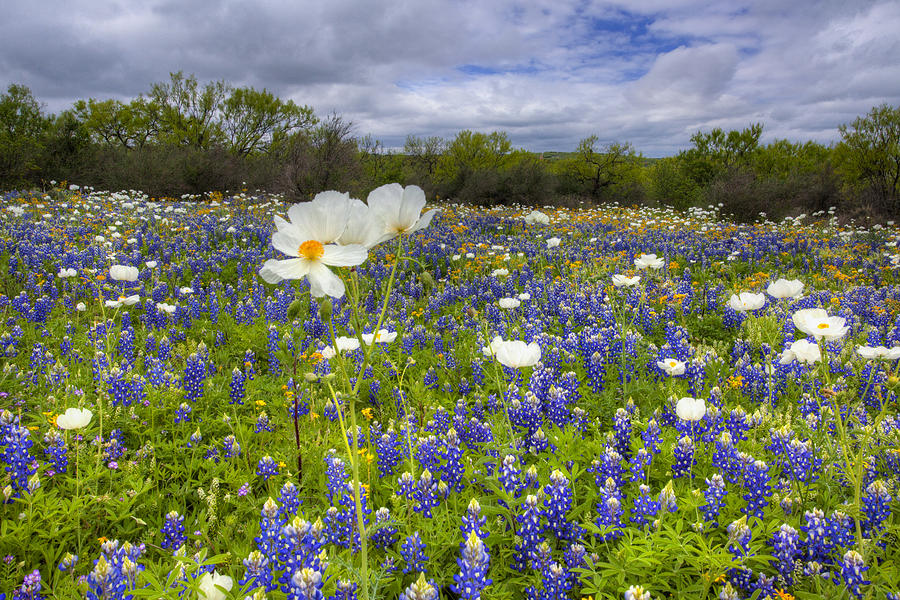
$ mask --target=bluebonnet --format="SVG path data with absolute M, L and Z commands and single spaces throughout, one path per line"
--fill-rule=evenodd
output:
M 394 545 L 398 541 L 397 536 L 397 528 L 393 524 L 389 509 L 385 507 L 381 507 L 375 513 L 375 521 L 374 526 L 369 538 L 375 546 L 377 548 L 385 549 Z
M 870 568 L 865 564 L 862 556 L 854 550 L 850 550 L 844 554 L 840 563 L 841 569 L 841 577 L 844 581 L 848 591 L 851 595 L 857 598 L 862 598 L 862 593 L 861 586 L 870 584 L 871 582 L 864 579 L 864 572 Z
M 278 475 L 278 466 L 274 459 L 270 456 L 267 455 L 259 460 L 256 472 L 257 476 L 261 477 L 267 481 L 270 477 Z
M 650 521 L 656 517 L 661 507 L 660 503 L 652 499 L 649 494 L 650 487 L 642 483 L 639 487 L 639 495 L 634 498 L 632 513 L 630 517 L 630 521 L 641 526 L 647 525 Z
M 724 505 L 724 499 L 727 494 L 725 487 L 725 483 L 720 474 L 716 473 L 709 478 L 705 479 L 707 487 L 703 494 L 707 503 L 699 508 L 704 513 L 704 518 L 713 528 L 719 526 L 717 521 L 720 512 Z
M 744 516 L 728 525 L 727 529 L 728 535 L 728 548 L 734 556 L 738 560 L 750 555 L 750 550 L 749 546 L 753 532 L 747 524 L 747 517 Z
M 467 600 L 478 600 L 481 596 L 481 591 L 493 582 L 487 577 L 490 561 L 486 545 L 475 530 L 469 532 L 468 536 L 460 547 L 461 556 L 457 561 L 460 571 L 454 577 L 454 584 L 450 586 L 452 591 L 457 594 L 459 598 Z
M 246 377 L 241 370 L 236 367 L 232 371 L 231 381 L 229 385 L 230 390 L 229 397 L 230 399 L 229 404 L 243 404 L 243 399 L 245 396 L 245 383 Z
M 772 538 L 771 543 L 773 550 L 773 556 L 777 561 L 775 564 L 777 570 L 786 583 L 791 584 L 793 581 L 794 560 L 799 555 L 799 534 L 794 528 L 784 523 L 775 533 Z
M 166 516 L 164 525 L 161 531 L 163 535 L 163 540 L 160 545 L 164 549 L 168 549 L 173 552 L 178 549 L 186 543 L 187 539 L 184 533 L 184 517 L 175 511 L 170 511 Z
M 890 504 L 892 498 L 888 491 L 887 487 L 883 481 L 879 480 L 871 483 L 865 490 L 865 494 L 862 498 L 862 510 L 866 517 L 863 523 L 863 535 L 866 537 L 875 537 L 883 528 L 882 523 L 891 513 Z
M 597 536 L 601 541 L 615 540 L 623 535 L 622 524 L 622 516 L 624 512 L 622 505 L 623 497 L 614 479 L 608 478 L 600 492 L 599 502 L 596 504 L 597 516 L 593 522 L 602 530 Z
M 438 600 L 439 594 L 438 590 L 433 581 L 429 581 L 425 579 L 424 573 L 420 573 L 419 578 L 408 586 L 399 596 L 399 600 Z
M 546 529 L 552 532 L 560 540 L 574 539 L 577 535 L 577 530 L 574 524 L 568 521 L 567 514 L 571 509 L 573 500 L 572 493 L 568 478 L 560 470 L 556 469 L 551 473 L 548 485 L 544 487 L 543 515 L 547 523 Z
M 22 491 L 28 489 L 28 479 L 37 471 L 38 463 L 30 453 L 33 442 L 29 437 L 29 431 L 26 427 L 20 426 L 20 421 L 18 416 L 7 410 L 3 410 L 0 414 L 0 446 L 2 450 L 0 458 L 5 464 L 5 470 L 10 476 L 10 481 L 13 492 L 13 497 L 19 497 Z
M 204 383 L 206 375 L 206 368 L 203 363 L 202 359 L 196 351 L 188 357 L 182 382 L 182 386 L 185 391 L 185 398 L 194 402 L 202 396 L 204 392 Z
M 680 438 L 674 447 L 673 452 L 675 460 L 672 466 L 672 470 L 673 478 L 677 479 L 688 475 L 692 469 L 694 458 L 694 443 L 690 436 L 685 436 Z
M 64 473 L 67 471 L 68 459 L 68 450 L 63 435 L 57 430 L 50 430 L 44 437 L 45 448 L 44 452 L 49 458 L 56 473 Z
M 531 567 L 536 555 L 537 548 L 543 540 L 543 529 L 541 521 L 541 512 L 536 495 L 528 494 L 523 502 L 522 508 L 516 516 L 516 520 L 519 524 L 515 549 L 516 553 L 514 557 L 513 568 L 522 571 Z
M 426 546 L 422 541 L 418 532 L 415 532 L 406 538 L 401 546 L 400 553 L 406 564 L 403 570 L 404 573 L 409 573 L 415 571 L 427 573 L 427 562 L 430 558 L 424 553 Z
M 754 461 L 746 460 L 745 463 L 744 482 L 747 493 L 742 497 L 748 502 L 742 511 L 749 516 L 754 516 L 762 520 L 764 513 L 764 509 L 768 504 L 768 498 L 771 494 L 771 489 L 769 479 L 769 467 L 764 461 L 758 460 Z

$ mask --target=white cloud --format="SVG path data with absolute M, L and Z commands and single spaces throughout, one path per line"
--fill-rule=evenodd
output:
M 506 130 L 517 147 L 572 150 L 581 138 L 596 133 L 603 141 L 628 140 L 647 155 L 668 154 L 688 145 L 691 133 L 716 126 L 741 128 L 759 120 L 766 124 L 764 139 L 779 137 L 827 142 L 837 138 L 837 127 L 881 103 L 900 104 L 900 4 L 894 1 L 830 2 L 764 0 L 739 4 L 691 0 L 647 0 L 596 2 L 577 0 L 418 1 L 372 0 L 225 2 L 214 4 L 168 0 L 150 3 L 49 0 L 41 3 L 13 0 L 4 17 L 12 26 L 0 38 L 0 85 L 24 83 L 54 112 L 83 97 L 130 99 L 179 69 L 205 80 L 223 79 L 235 85 L 253 85 L 313 106 L 320 115 L 335 110 L 356 124 L 358 133 L 371 133 L 391 145 L 400 145 L 407 134 L 452 136 L 461 129 Z

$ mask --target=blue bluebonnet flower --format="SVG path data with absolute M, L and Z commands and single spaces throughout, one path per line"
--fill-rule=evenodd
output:
M 841 569 L 841 576 L 844 581 L 848 591 L 851 595 L 857 598 L 861 598 L 863 594 L 860 586 L 871 584 L 870 580 L 864 580 L 864 572 L 870 568 L 865 564 L 862 556 L 854 550 L 850 550 L 844 554 L 840 563 Z
M 19 417 L 8 410 L 3 410 L 0 414 L 0 445 L 2 452 L 0 459 L 5 465 L 5 470 L 10 476 L 10 482 L 13 492 L 12 497 L 19 497 L 22 491 L 28 490 L 28 479 L 37 471 L 38 463 L 31 454 L 29 450 L 34 443 L 29 437 L 29 429 L 20 425 Z
M 744 516 L 728 525 L 727 529 L 729 542 L 728 543 L 728 550 L 739 560 L 750 555 L 749 545 L 752 537 L 752 531 L 747 524 L 747 517 Z
M 490 561 L 486 546 L 477 532 L 473 530 L 469 532 L 465 542 L 461 544 L 461 556 L 457 561 L 460 571 L 454 577 L 454 584 L 450 586 L 452 591 L 457 594 L 459 598 L 467 600 L 478 600 L 481 596 L 481 591 L 493 582 L 487 577 Z
M 266 455 L 259 460 L 256 472 L 257 476 L 261 477 L 267 481 L 270 477 L 278 475 L 278 466 L 274 459 L 270 456 Z
M 202 359 L 196 351 L 188 357 L 182 382 L 182 386 L 185 391 L 185 398 L 193 402 L 202 397 L 204 390 L 204 383 L 206 375 L 206 369 Z
M 647 525 L 650 521 L 656 517 L 661 507 L 660 503 L 652 499 L 649 494 L 650 487 L 642 483 L 639 487 L 639 495 L 634 498 L 632 512 L 630 517 L 630 521 L 641 526 Z
M 68 552 L 63 557 L 58 566 L 59 570 L 63 572 L 71 572 L 74 568 L 78 561 L 78 556 Z
M 273 582 L 272 566 L 269 558 L 258 550 L 253 550 L 243 562 L 245 569 L 245 574 L 239 581 L 239 585 L 243 586 L 249 583 L 254 583 L 253 588 L 258 587 L 262 587 L 267 591 L 272 591 L 277 587 Z
M 627 411 L 623 408 L 618 408 L 614 416 L 615 448 L 620 455 L 627 460 L 631 455 L 631 448 L 630 450 L 632 426 L 630 417 Z
M 536 495 L 528 494 L 523 502 L 522 508 L 515 517 L 519 525 L 515 547 L 516 553 L 514 557 L 513 568 L 520 571 L 531 568 L 536 556 L 537 548 L 543 540 L 543 528 L 541 522 L 541 512 Z
M 806 551 L 806 559 L 810 561 L 816 561 L 821 562 L 827 557 L 832 547 L 827 531 L 828 523 L 823 512 L 818 509 L 813 509 L 804 513 L 804 524 L 799 528 L 806 533 L 807 538 L 804 544 Z
M 703 493 L 707 503 L 699 508 L 703 511 L 705 520 L 714 528 L 718 526 L 717 520 L 721 509 L 724 505 L 724 499 L 727 494 L 725 487 L 725 483 L 720 474 L 716 473 L 709 478 L 705 479 L 707 487 Z
M 349 580 L 339 579 L 336 585 L 334 600 L 357 600 L 358 596 L 358 584 L 350 581 Z
M 636 586 L 632 585 L 625 591 L 624 596 L 624 600 L 651 600 L 651 596 L 650 592 L 645 590 L 642 586 Z
M 631 474 L 630 481 L 635 482 L 642 481 L 646 478 L 644 469 L 648 467 L 652 460 L 652 456 L 646 449 L 642 447 L 633 455 L 629 461 L 629 470 Z
M 295 572 L 291 578 L 291 585 L 288 594 L 288 600 L 324 600 L 324 595 L 322 589 L 324 584 L 321 572 L 315 568 L 309 567 L 303 567 Z
M 184 517 L 175 511 L 170 511 L 166 516 L 164 525 L 161 531 L 163 535 L 163 540 L 160 545 L 164 549 L 168 549 L 173 552 L 178 549 L 186 543 L 187 539 L 184 533 Z
M 779 573 L 786 583 L 793 584 L 793 578 L 794 562 L 799 552 L 799 534 L 794 528 L 784 523 L 775 533 L 772 538 L 771 543 L 773 550 L 773 556 L 777 561 L 775 565 Z
M 748 502 L 742 511 L 749 516 L 754 516 L 762 520 L 764 513 L 764 508 L 768 506 L 768 498 L 771 494 L 771 489 L 769 479 L 769 467 L 764 461 L 758 460 L 751 462 L 748 459 L 745 463 L 744 480 L 747 493 L 742 497 Z
M 694 460 L 694 444 L 692 438 L 688 436 L 685 436 L 680 438 L 674 446 L 673 451 L 675 461 L 672 466 L 672 470 L 673 478 L 677 479 L 687 475 L 691 472 Z
M 41 594 L 42 584 L 40 572 L 37 569 L 24 576 L 22 585 L 14 589 L 12 600 L 36 600 L 45 598 L 45 594 Z
M 243 404 L 243 399 L 245 396 L 245 383 L 246 377 L 241 370 L 236 367 L 232 371 L 231 380 L 229 384 L 230 391 L 229 396 L 230 399 L 229 404 Z
M 299 491 L 296 485 L 292 482 L 288 481 L 282 487 L 277 501 L 281 503 L 282 509 L 281 513 L 285 516 L 295 515 L 299 509 L 302 501 L 299 497 Z
M 544 487 L 543 515 L 547 523 L 546 527 L 548 531 L 552 531 L 557 538 L 561 540 L 576 539 L 577 531 L 573 523 L 568 521 L 567 516 L 572 506 L 572 491 L 568 479 L 560 470 L 556 469 L 551 473 L 548 485 Z
M 887 487 L 883 481 L 879 480 L 871 483 L 865 490 L 865 494 L 862 498 L 862 510 L 866 517 L 863 523 L 863 535 L 866 537 L 875 537 L 883 528 L 882 523 L 891 513 L 890 504 L 892 498 L 888 491 Z
M 182 422 L 191 422 L 190 414 L 192 411 L 191 405 L 185 403 L 181 403 L 175 412 L 174 423 L 176 425 Z
M 603 531 L 596 536 L 602 541 L 615 540 L 623 535 L 622 524 L 622 516 L 624 512 L 622 505 L 622 495 L 614 479 L 608 478 L 605 484 L 601 489 L 599 501 L 596 505 L 597 515 L 594 522 Z
M 376 548 L 386 549 L 394 545 L 398 541 L 397 534 L 397 528 L 393 524 L 389 509 L 385 507 L 381 507 L 375 513 L 375 522 L 369 538 Z
M 417 500 L 417 505 L 413 508 L 417 512 L 421 512 L 425 518 L 432 518 L 432 509 L 440 504 L 440 496 L 438 492 L 438 486 L 436 481 L 429 470 L 425 469 L 420 476 L 417 486 L 413 493 L 413 497 Z
M 439 594 L 438 590 L 433 581 L 426 580 L 423 572 L 416 581 L 410 584 L 399 596 L 399 600 L 438 600 Z
M 422 541 L 418 532 L 415 532 L 406 538 L 401 546 L 400 553 L 406 564 L 403 570 L 404 573 L 409 573 L 415 571 L 427 573 L 427 562 L 430 558 L 424 553 L 426 546 Z
M 835 510 L 829 518 L 826 527 L 826 534 L 829 539 L 831 547 L 839 549 L 848 548 L 852 547 L 855 542 L 854 528 L 852 518 L 844 512 Z
M 53 468 L 56 473 L 64 473 L 67 471 L 68 459 L 68 449 L 65 443 L 64 436 L 57 430 L 50 430 L 44 437 L 45 449 L 43 450 L 53 464 Z

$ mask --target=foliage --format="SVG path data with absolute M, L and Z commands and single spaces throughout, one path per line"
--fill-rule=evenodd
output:
M 866 189 L 872 193 L 876 204 L 875 209 L 896 213 L 900 208 L 900 108 L 885 104 L 874 108 L 866 115 L 859 117 L 850 124 L 840 125 L 841 141 L 836 149 L 837 159 L 841 172 L 852 186 Z

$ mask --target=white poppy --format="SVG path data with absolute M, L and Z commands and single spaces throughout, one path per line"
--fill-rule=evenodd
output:
M 829 316 L 824 309 L 803 309 L 795 312 L 792 318 L 794 325 L 801 331 L 818 339 L 832 340 L 839 339 L 849 332 L 849 328 L 845 324 L 846 322 L 844 318 L 835 316 Z
M 694 422 L 701 420 L 706 414 L 706 406 L 704 400 L 690 397 L 685 397 L 678 400 L 676 407 L 676 413 L 678 417 L 685 421 Z
M 758 294 L 746 292 L 743 292 L 738 295 L 731 295 L 728 304 L 730 308 L 737 312 L 741 312 L 757 310 L 761 308 L 765 305 L 765 296 L 762 294 Z
M 379 217 L 385 226 L 385 232 L 392 236 L 400 234 L 411 234 L 428 226 L 438 209 L 432 209 L 421 216 L 421 211 L 425 207 L 426 201 L 424 192 L 420 187 L 413 185 L 404 187 L 397 183 L 393 183 L 381 186 L 370 192 L 367 198 L 367 203 L 371 212 Z
M 216 570 L 212 574 L 204 573 L 200 580 L 198 591 L 198 599 L 211 600 L 225 600 L 228 596 L 227 592 L 230 592 L 233 586 L 233 582 L 232 578 L 226 575 L 220 575 Z
M 795 280 L 788 280 L 781 278 L 767 286 L 766 291 L 769 295 L 777 299 L 790 298 L 796 298 L 802 294 L 804 287 L 803 281 Z
M 537 210 L 534 210 L 523 218 L 526 224 L 541 224 L 546 225 L 550 223 L 550 220 L 549 216 L 542 212 Z
M 110 276 L 113 280 L 120 281 L 134 282 L 138 279 L 139 273 L 138 269 L 136 267 L 117 264 L 110 267 Z
M 657 270 L 661 269 L 664 263 L 664 258 L 659 258 L 654 254 L 642 254 L 639 258 L 634 260 L 635 267 L 641 270 L 649 268 L 653 270 Z
M 501 298 L 498 302 L 500 308 L 506 309 L 510 309 L 519 307 L 521 303 L 520 300 L 513 298 Z
M 546 240 L 546 245 L 548 249 L 551 248 L 557 247 L 561 244 L 561 239 L 557 237 L 551 237 Z
M 363 333 L 361 336 L 365 344 L 370 345 L 374 342 L 379 343 L 391 343 L 397 338 L 397 331 L 390 331 L 383 328 L 378 330 L 378 332 L 374 334 L 370 333 Z
M 662 360 L 657 362 L 657 366 L 669 376 L 678 376 L 684 374 L 686 369 L 686 364 L 683 362 L 673 358 Z
M 871 360 L 897 360 L 900 356 L 900 346 L 896 346 L 889 348 L 882 346 L 873 347 L 867 346 L 861 346 L 857 348 L 857 353 L 864 358 Z
M 80 429 L 88 425 L 93 415 L 91 411 L 87 409 L 68 408 L 65 413 L 58 416 L 56 422 L 58 427 L 65 430 Z
M 612 279 L 613 285 L 618 288 L 625 287 L 632 287 L 638 284 L 640 280 L 639 276 L 628 277 L 624 275 L 620 274 L 613 274 Z
M 785 350 L 779 360 L 779 364 L 785 365 L 797 361 L 811 365 L 821 361 L 821 354 L 819 346 L 805 339 L 801 339 L 793 342 L 789 348 Z
M 527 344 L 525 342 L 516 340 L 517 341 L 503 341 L 495 345 L 492 341 L 492 345 L 495 349 L 495 355 L 498 362 L 507 367 L 512 368 L 519 368 L 533 366 L 539 362 L 541 358 L 541 350 L 538 344 L 534 342 Z

